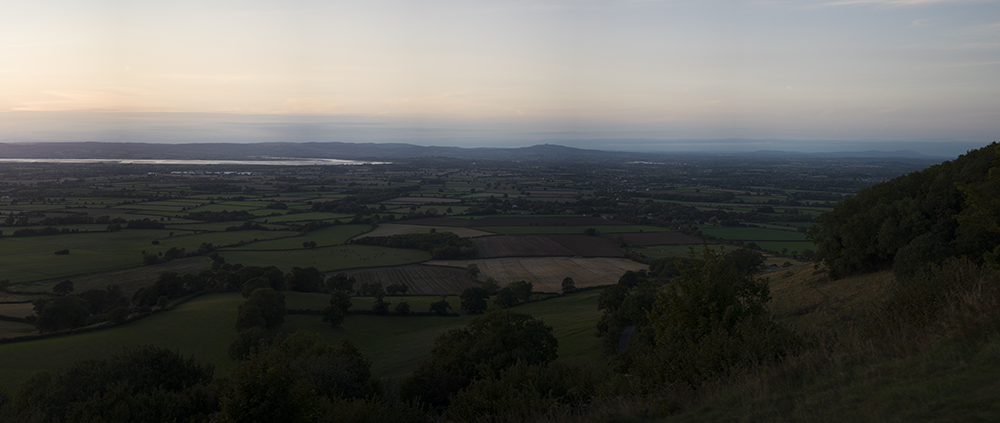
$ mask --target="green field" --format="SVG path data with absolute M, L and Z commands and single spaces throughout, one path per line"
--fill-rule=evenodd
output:
M 591 228 L 588 226 L 490 226 L 488 227 L 472 227 L 474 229 L 506 235 L 537 234 L 583 234 L 586 229 Z M 651 232 L 669 232 L 671 229 L 653 226 L 627 225 L 604 225 L 602 226 L 592 226 L 600 233 L 628 233 Z
M 669 258 L 686 258 L 691 257 L 693 251 L 696 257 L 700 257 L 704 247 L 700 245 L 665 245 L 663 246 L 655 246 L 631 248 L 633 250 L 640 253 L 645 257 L 649 257 L 654 259 Z M 724 246 L 716 244 L 709 244 L 709 248 L 716 251 L 724 248 L 729 252 L 739 247 L 729 246 Z
M 294 222 L 300 222 L 316 220 L 323 220 L 344 219 L 348 220 L 352 217 L 351 215 L 328 213 L 316 212 L 308 212 L 304 213 L 297 213 L 287 214 L 280 216 L 272 216 L 253 219 L 257 222 L 279 223 Z
M 0 381 L 0 389 L 10 392 L 22 381 L 37 371 L 52 371 L 67 367 L 75 360 L 101 357 L 121 352 L 123 348 L 149 344 L 170 348 L 214 365 L 216 377 L 228 375 L 236 366 L 226 355 L 228 346 L 236 337 L 235 325 L 236 309 L 244 300 L 238 293 L 204 295 L 165 313 L 158 313 L 135 322 L 111 329 L 30 341 L 0 344 L 0 372 L 6 376 Z M 313 315 L 288 315 L 283 330 L 290 331 L 301 329 L 317 332 L 335 344 L 347 338 L 373 362 L 373 374 L 377 377 L 400 377 L 412 372 L 418 364 L 427 358 L 437 336 L 452 328 L 464 325 L 470 317 L 416 317 L 349 315 L 340 329 L 322 323 L 322 317 Z M 600 291 L 590 290 L 546 301 L 514 307 L 513 311 L 534 315 L 553 327 L 559 342 L 559 360 L 595 360 L 598 356 L 599 338 L 594 336 L 594 329 L 599 316 L 596 301 Z M 290 308 L 306 304 L 318 305 L 330 298 L 328 294 L 305 294 L 288 292 L 286 304 Z M 410 300 L 415 304 L 438 297 L 414 298 Z M 371 298 L 357 298 L 355 308 Z M 451 297 L 448 301 L 458 306 L 458 298 Z M 400 297 L 388 297 L 394 304 Z
M 268 241 L 257 242 L 234 248 L 237 250 L 278 250 L 299 249 L 303 248 L 302 242 L 315 241 L 319 247 L 343 244 L 353 237 L 371 230 L 371 226 L 367 225 L 337 225 L 308 232 L 307 234 Z
M 290 271 L 292 267 L 315 267 L 323 271 L 329 271 L 365 267 L 391 266 L 429 261 L 431 257 L 426 251 L 361 245 L 352 245 L 321 248 L 278 251 L 253 251 L 231 250 L 220 251 L 220 255 L 224 257 L 227 263 L 237 263 L 262 266 L 274 265 L 286 272 Z
M 171 312 L 155 314 L 144 319 L 112 329 L 15 343 L 0 344 L 0 374 L 5 375 L 0 381 L 0 388 L 10 392 L 22 381 L 35 372 L 44 370 L 51 371 L 68 367 L 72 362 L 82 359 L 95 359 L 122 352 L 123 348 L 144 345 L 156 345 L 176 350 L 185 356 L 192 355 L 199 361 L 214 364 L 217 377 L 229 374 L 236 366 L 226 355 L 228 346 L 235 338 L 236 307 L 244 300 L 239 294 L 212 294 L 203 296 L 179 307 Z
M 729 240 L 758 241 L 806 241 L 805 234 L 803 233 L 784 230 L 749 227 L 700 227 L 701 232 L 707 236 L 714 236 L 718 238 Z

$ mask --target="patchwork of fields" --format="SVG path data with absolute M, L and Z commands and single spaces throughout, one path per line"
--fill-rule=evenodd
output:
M 492 277 L 502 286 L 515 281 L 523 280 L 533 283 L 535 291 L 548 292 L 562 292 L 561 284 L 564 278 L 571 277 L 578 288 L 615 284 L 626 270 L 638 271 L 648 266 L 623 258 L 586 258 L 564 257 L 532 257 L 530 258 L 506 258 L 446 261 L 442 260 L 430 261 L 425 264 L 465 269 L 469 264 L 476 264 L 482 272 L 480 278 Z

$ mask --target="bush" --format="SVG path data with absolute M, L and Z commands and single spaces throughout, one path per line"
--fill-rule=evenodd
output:
M 765 306 L 770 297 L 767 281 L 739 271 L 735 266 L 726 266 L 726 257 L 705 247 L 702 259 L 681 268 L 681 274 L 656 294 L 652 312 L 649 314 L 653 345 L 636 352 L 641 358 L 635 361 L 634 374 L 651 383 L 679 382 L 693 385 L 714 376 L 727 373 L 733 369 L 763 362 L 780 359 L 788 349 L 797 346 L 799 342 L 790 330 L 773 322 Z
M 498 377 L 502 371 L 519 362 L 529 365 L 547 364 L 556 358 L 558 343 L 551 327 L 529 315 L 502 310 L 494 310 L 480 317 L 472 319 L 465 327 L 451 330 L 436 339 L 430 359 L 421 364 L 412 377 L 400 388 L 405 397 L 418 398 L 431 405 L 441 407 L 448 403 L 448 398 L 473 380 L 485 377 Z

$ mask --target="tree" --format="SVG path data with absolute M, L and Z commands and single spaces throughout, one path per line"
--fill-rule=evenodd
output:
M 36 327 L 40 333 L 45 333 L 75 328 L 86 325 L 87 320 L 90 315 L 86 301 L 80 297 L 75 295 L 66 295 L 50 301 L 45 302 L 35 321 Z
M 320 292 L 323 287 L 324 279 L 319 270 L 314 267 L 301 268 L 297 267 L 293 267 L 291 272 L 286 275 L 285 285 L 285 289 L 294 291 L 305 292 Z
M 394 309 L 397 312 L 404 316 L 409 314 L 410 312 L 410 306 L 407 302 L 403 301 L 400 301 Z
M 512 306 L 517 304 L 519 301 L 517 296 L 509 286 L 503 288 L 498 291 L 494 300 L 494 304 L 501 308 L 508 308 Z
M 383 315 L 387 314 L 390 306 L 390 302 L 384 299 L 384 293 L 378 292 L 375 296 L 375 302 L 373 303 L 372 310 L 378 314 Z
M 470 280 L 478 280 L 478 278 L 481 273 L 480 269 L 476 263 L 472 263 L 467 266 L 467 274 Z
M 384 290 L 380 282 L 373 282 L 369 283 L 365 282 L 360 285 L 359 290 L 359 294 L 363 295 L 372 296 L 374 297 L 380 293 L 384 294 Z
M 639 281 L 638 275 L 635 271 L 627 270 L 619 279 L 618 284 L 623 286 L 627 288 L 632 288 L 638 285 Z
M 236 328 L 239 331 L 257 326 L 265 328 L 273 328 L 279 326 L 284 322 L 285 310 L 284 295 L 270 288 L 259 288 L 252 292 L 250 296 L 246 302 L 238 307 L 238 312 Z
M 452 308 L 450 304 L 447 300 L 445 296 L 441 296 L 440 301 L 434 302 L 430 304 L 430 311 L 442 315 L 447 314 L 448 310 Z
M 74 286 L 72 280 L 66 280 L 59 283 L 54 286 L 52 290 L 55 294 L 62 295 L 66 295 L 70 292 L 74 290 Z
M 241 291 L 243 298 L 249 298 L 252 292 L 260 288 L 271 288 L 270 282 L 266 278 L 262 277 L 255 277 L 250 279 L 243 283 Z
M 520 281 L 513 282 L 507 285 L 520 301 L 525 302 L 529 301 L 533 290 L 533 284 L 522 280 Z
M 797 341 L 790 331 L 774 323 L 766 308 L 766 302 L 770 299 L 767 280 L 758 278 L 726 264 L 726 257 L 705 247 L 702 260 L 693 260 L 681 269 L 681 275 L 656 293 L 652 311 L 646 314 L 651 319 L 652 342 L 642 359 L 636 361 L 633 373 L 651 381 L 697 383 L 711 376 L 725 373 L 734 368 L 777 359 L 788 348 Z
M 356 282 L 355 278 L 351 277 L 344 273 L 339 273 L 331 278 L 327 279 L 325 283 L 327 290 L 331 292 L 336 291 L 343 291 L 348 292 L 353 291 L 355 282 Z
M 390 295 L 406 294 L 408 290 L 408 286 L 402 283 L 396 283 L 388 285 L 385 289 L 387 294 Z
M 330 305 L 338 308 L 345 312 L 352 306 L 351 297 L 346 293 L 341 291 L 337 291 L 331 294 Z
M 570 277 L 567 277 L 563 279 L 562 284 L 562 291 L 565 293 L 569 293 L 575 291 L 576 289 L 574 280 Z
M 338 307 L 332 305 L 325 308 L 323 312 L 323 317 L 322 321 L 329 324 L 334 327 L 340 326 L 346 318 L 346 312 L 342 309 Z
M 420 365 L 411 378 L 405 381 L 401 389 L 403 396 L 420 399 L 433 406 L 446 406 L 449 397 L 466 386 L 473 380 L 486 376 L 497 377 L 504 370 L 519 362 L 527 365 L 548 363 L 556 359 L 558 346 L 552 327 L 529 315 L 502 310 L 494 310 L 484 315 L 473 319 L 464 327 L 451 330 L 437 338 L 431 352 L 431 358 Z
M 747 275 L 756 273 L 760 271 L 764 263 L 764 256 L 759 252 L 744 248 L 740 248 L 724 255 L 724 265 L 734 268 L 739 273 Z
M 468 314 L 477 314 L 485 312 L 488 306 L 486 300 L 490 297 L 484 289 L 476 287 L 464 289 L 460 295 L 461 303 L 461 309 Z

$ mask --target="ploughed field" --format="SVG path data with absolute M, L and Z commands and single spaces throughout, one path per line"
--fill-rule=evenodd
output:
M 609 239 L 601 237 L 581 235 L 502 235 L 477 238 L 476 243 L 485 258 L 518 257 L 578 256 L 590 257 L 621 257 L 625 254 Z

